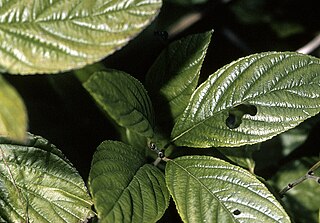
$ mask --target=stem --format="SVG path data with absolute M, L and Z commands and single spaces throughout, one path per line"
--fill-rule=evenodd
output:
M 314 176 L 314 172 L 319 168 L 320 168 L 320 161 L 319 161 L 309 169 L 305 175 L 290 183 L 278 193 L 282 196 L 288 191 L 299 184 L 308 179 L 312 179 L 316 181 L 320 184 L 320 177 L 316 176 Z
M 317 36 L 304 46 L 297 50 L 297 52 L 301 53 L 308 54 L 312 52 L 320 46 L 320 34 L 317 35 Z

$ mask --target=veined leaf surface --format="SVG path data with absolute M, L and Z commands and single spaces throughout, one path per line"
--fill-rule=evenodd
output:
M 23 102 L 21 98 L 14 88 L 8 83 L 5 80 L 1 75 L 0 77 L 0 136 L 6 136 L 11 138 L 17 140 L 23 141 L 26 137 L 27 125 L 27 114 L 26 109 Z
M 120 125 L 143 136 L 151 138 L 153 135 L 154 120 L 152 104 L 148 95 L 144 87 L 138 80 L 123 72 L 115 70 L 108 70 L 94 73 L 84 85 L 87 90 L 95 100 L 102 108 L 105 111 Z
M 100 60 L 123 46 L 151 22 L 157 14 L 161 5 L 161 0 L 113 0 L 109 1 L 93 0 L 56 0 L 50 1 L 8 0 L 0 2 L 0 40 L 1 44 L 0 53 L 0 67 L 10 73 L 17 74 L 53 73 L 82 67 L 86 65 Z
M 172 139 L 177 145 L 195 147 L 208 147 L 239 146 L 264 141 L 278 134 L 296 126 L 306 119 L 320 112 L 320 59 L 313 57 L 293 52 L 266 52 L 242 58 L 223 67 L 209 77 L 194 93 L 186 109 L 175 125 L 171 135 Z M 231 128 L 226 125 L 231 114 L 238 119 L 238 126 Z M 242 117 L 236 117 L 245 112 L 236 110 L 241 106 L 249 111 L 253 107 L 254 112 L 250 111 Z
M 138 149 L 120 142 L 110 141 L 104 141 L 98 148 L 94 156 L 89 177 L 89 187 L 94 201 L 95 207 L 98 213 L 99 222 L 126 222 L 130 223 L 155 222 L 162 216 L 169 203 L 169 193 L 166 187 L 164 175 L 157 167 L 145 163 L 144 156 L 145 158 L 144 150 Z
M 211 39 L 212 31 L 204 33 L 191 35 L 180 40 L 174 42 L 167 47 L 159 56 L 151 67 L 147 74 L 146 83 L 147 89 L 153 99 L 153 103 L 157 105 L 157 110 L 160 120 L 163 116 L 162 122 L 168 122 L 168 115 L 171 115 L 173 120 L 177 119 L 183 112 L 187 106 L 190 98 L 197 86 L 201 68 Z M 169 110 L 172 114 L 167 114 Z
M 291 222 L 283 208 L 263 184 L 247 171 L 243 169 L 216 158 L 203 156 L 185 156 L 169 161 L 166 167 L 166 180 L 170 193 L 173 197 L 179 213 L 184 222 L 210 222 L 214 223 L 227 222 L 256 223 L 269 222 L 280 223 Z
M 74 223 L 83 222 L 94 215 L 91 210 L 92 202 L 84 182 L 76 170 L 57 148 L 44 139 L 40 137 L 29 136 L 27 144 L 18 144 L 4 138 L 0 138 L 0 219 L 4 219 L 7 222 L 23 222 L 46 223 L 56 222 L 69 223 Z

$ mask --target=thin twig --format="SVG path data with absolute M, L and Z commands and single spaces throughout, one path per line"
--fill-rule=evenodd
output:
M 320 34 L 318 34 L 318 35 L 304 46 L 298 49 L 297 52 L 305 54 L 309 54 L 319 47 L 320 45 Z
M 184 16 L 172 27 L 168 30 L 168 33 L 170 37 L 172 37 L 180 33 L 194 24 L 200 20 L 203 16 L 204 15 L 200 12 L 192 12 L 194 13 L 190 13 L 185 16 Z
M 314 180 L 320 184 L 320 177 L 318 176 L 314 176 L 314 172 L 319 168 L 320 168 L 320 161 L 319 161 L 309 169 L 305 175 L 290 183 L 278 193 L 282 196 L 288 191 L 299 184 L 308 179 L 310 179 Z

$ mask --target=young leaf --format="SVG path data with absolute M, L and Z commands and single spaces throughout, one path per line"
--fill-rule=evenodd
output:
M 318 215 L 318 211 L 320 207 L 320 197 L 318 196 L 320 193 L 320 184 L 313 180 L 310 179 L 305 181 L 293 188 L 285 194 L 283 200 L 285 205 L 292 215 L 295 221 L 301 223 L 308 223 L 317 222 Z M 272 181 L 279 191 L 285 187 L 285 186 L 304 175 L 308 172 L 309 168 L 313 166 L 319 159 L 315 157 L 311 157 L 307 158 L 306 157 L 299 160 L 296 160 L 287 164 L 277 172 L 275 176 L 272 179 Z M 315 176 L 319 175 L 320 171 L 316 171 Z
M 153 114 L 153 110 L 149 96 L 141 83 L 130 75 L 120 71 L 114 70 L 109 70 L 105 71 L 94 73 L 84 85 L 86 89 L 100 106 L 120 125 L 143 136 L 151 138 L 153 135 L 154 118 Z
M 27 114 L 26 109 L 21 98 L 13 87 L 8 83 L 5 80 L 1 75 L 0 78 L 0 136 L 6 136 L 11 138 L 17 140 L 23 141 L 26 137 L 27 125 Z
M 123 46 L 151 22 L 157 14 L 161 5 L 161 0 L 103 1 L 89 1 L 81 0 L 71 1 L 67 0 L 57 1 L 37 1 L 21 0 L 19 1 L 5 1 L 0 3 L 0 40 L 1 44 L 0 55 L 0 66 L 7 70 L 7 72 L 16 74 L 53 73 L 78 68 L 100 60 Z
M 145 164 L 144 155 L 144 150 L 138 150 L 133 147 L 120 142 L 110 141 L 104 141 L 98 148 L 93 158 L 91 170 L 89 176 L 89 186 L 94 202 L 95 207 L 97 211 L 100 222 L 135 222 L 139 223 L 144 222 L 156 222 L 163 214 L 169 203 L 169 193 L 166 187 L 164 175 L 159 169 L 154 166 L 149 164 Z
M 251 174 L 247 171 L 239 167 L 230 164 L 226 162 L 212 157 L 200 156 L 185 156 L 169 161 L 166 167 L 166 181 L 170 192 L 176 204 L 178 211 L 184 222 L 275 222 L 289 222 L 291 221 L 282 207 L 264 185 Z
M 160 55 L 147 73 L 146 84 L 150 93 L 154 100 L 153 101 L 158 105 L 157 108 L 158 113 L 160 113 L 159 118 L 163 117 L 164 120 L 160 120 L 161 122 L 168 123 L 168 110 L 173 120 L 174 120 L 182 114 L 185 109 L 192 94 L 197 86 L 201 67 L 209 44 L 211 39 L 212 31 L 204 33 L 192 35 L 177 41 L 169 45 Z
M 0 218 L 5 219 L 5 222 L 39 222 L 43 223 L 56 222 L 72 223 L 85 221 L 94 215 L 91 210 L 92 202 L 84 183 L 81 177 L 72 165 L 66 159 L 58 149 L 47 141 L 40 137 L 29 136 L 29 141 L 25 144 L 20 144 L 1 138 L 0 141 Z
M 320 112 L 320 60 L 310 56 L 292 52 L 267 52 L 244 57 L 223 67 L 212 75 L 194 92 L 186 109 L 175 125 L 171 135 L 172 139 L 177 145 L 195 147 L 211 147 L 238 146 L 265 141 L 278 134 L 296 126 L 306 119 Z

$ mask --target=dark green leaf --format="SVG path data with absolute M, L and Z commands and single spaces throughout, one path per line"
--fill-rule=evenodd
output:
M 211 39 L 212 32 L 207 32 L 205 33 L 192 35 L 172 43 L 162 52 L 148 72 L 146 81 L 148 89 L 153 99 L 154 102 L 157 106 L 157 113 L 159 114 L 160 122 L 167 123 L 170 116 L 174 120 L 182 114 L 186 107 L 192 94 L 197 86 L 201 67 L 206 54 L 207 49 Z
M 123 46 L 151 22 L 158 13 L 161 4 L 161 0 L 145 0 L 95 1 L 77 0 L 71 1 L 67 0 L 53 1 L 37 1 L 22 0 L 18 1 L 1 1 L 0 8 L 0 40 L 1 44 L 0 55 L 0 66 L 8 72 L 16 74 L 53 73 L 78 68 L 100 60 Z
M 223 67 L 213 74 L 194 92 L 186 109 L 175 125 L 171 135 L 173 140 L 177 145 L 195 147 L 233 147 L 265 141 L 280 133 L 292 128 L 320 111 L 320 60 L 310 56 L 292 52 L 267 52 L 244 57 Z
M 166 168 L 166 180 L 170 193 L 173 197 L 181 217 L 184 222 L 211 222 L 215 223 L 226 222 L 251 222 L 255 223 L 260 222 L 284 222 L 289 222 L 291 221 L 282 207 L 264 185 L 251 174 L 245 170 L 221 160 L 212 157 L 200 156 L 188 156 L 175 159 L 168 162 Z
M 93 216 L 91 209 L 92 203 L 84 183 L 81 177 L 57 148 L 42 138 L 29 136 L 29 140 L 25 145 L 17 143 L 1 138 L 0 151 L 0 216 L 7 222 L 35 222 L 43 223 L 60 222 L 71 223 L 82 222 Z
M 131 222 L 129 223 L 155 222 L 162 216 L 169 203 L 169 193 L 165 184 L 164 174 L 160 170 L 154 166 L 149 164 L 145 164 L 144 155 L 144 150 L 138 150 L 133 147 L 120 142 L 110 141 L 105 141 L 99 146 L 97 151 L 94 155 L 92 166 L 89 177 L 89 185 L 90 189 L 98 215 L 100 222 Z
M 108 71 L 97 72 L 91 76 L 89 80 L 83 85 L 95 100 L 102 108 L 105 111 L 120 125 L 143 136 L 151 138 L 153 135 L 154 118 L 153 114 L 153 110 L 149 96 L 141 83 L 130 75 L 120 71 L 112 70 L 106 70 Z
M 8 83 L 5 80 L 1 75 L 0 77 L 0 136 L 7 136 L 14 139 L 22 141 L 26 138 L 27 124 L 27 114 L 26 109 L 21 98 L 14 88 Z

